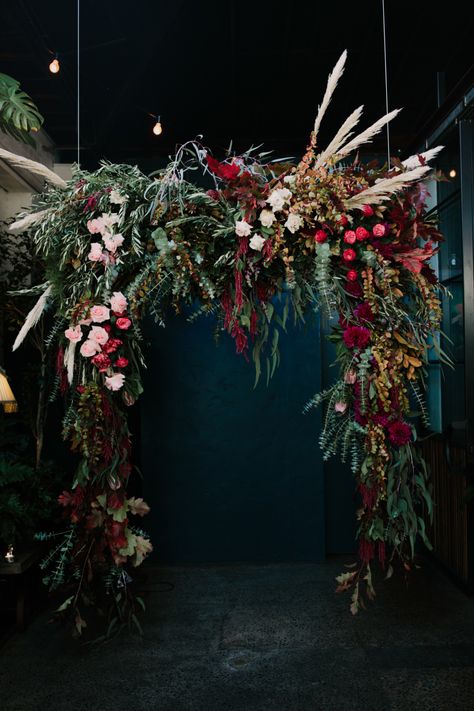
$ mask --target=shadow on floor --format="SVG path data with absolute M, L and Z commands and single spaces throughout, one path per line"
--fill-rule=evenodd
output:
M 0 666 L 0 708 L 4 711 L 250 711 L 380 711 L 414 709 L 418 711 L 467 711 L 474 708 L 474 599 L 467 597 L 428 562 L 405 583 L 397 579 L 379 583 L 377 600 L 369 611 L 352 618 L 348 610 L 348 597 L 333 594 L 335 575 L 342 571 L 344 560 L 339 558 L 322 564 L 149 568 L 146 587 L 147 605 L 144 640 L 129 638 L 125 633 L 102 647 L 85 649 L 70 641 L 62 630 L 46 624 L 48 616 L 38 617 L 26 632 L 11 639 L 2 650 Z M 175 584 L 169 591 L 162 581 Z

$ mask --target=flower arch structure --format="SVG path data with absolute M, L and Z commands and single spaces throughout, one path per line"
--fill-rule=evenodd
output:
M 128 568 L 139 565 L 151 549 L 151 542 L 136 522 L 150 510 L 144 501 L 127 495 L 127 483 L 132 469 L 127 410 L 142 393 L 140 370 L 144 363 L 141 347 L 140 319 L 147 309 L 163 325 L 169 304 L 179 313 L 182 303 L 200 301 L 199 313 L 215 313 L 221 329 L 235 339 L 236 351 L 254 361 L 257 379 L 263 369 L 270 376 L 279 363 L 278 342 L 288 318 L 302 320 L 306 308 L 322 308 L 335 318 L 331 338 L 336 346 L 341 375 L 328 390 L 310 399 L 307 409 L 325 402 L 326 407 L 320 443 L 326 459 L 338 451 L 353 471 L 360 500 L 358 516 L 359 563 L 338 577 L 339 590 L 352 589 L 351 612 L 357 612 L 362 600 L 359 584 L 363 579 L 367 595 L 372 598 L 371 564 L 376 559 L 390 570 L 396 560 L 410 567 L 418 535 L 427 543 L 425 528 L 432 509 L 426 467 L 415 446 L 415 430 L 409 419 L 413 401 L 426 417 L 420 387 L 430 336 L 438 330 L 440 318 L 439 283 L 429 263 L 441 236 L 425 211 L 426 189 L 421 181 L 431 171 L 428 162 L 440 148 L 388 166 L 365 165 L 349 157 L 399 113 L 395 110 L 357 135 L 362 106 L 351 113 L 326 148 L 317 149 L 318 129 L 345 65 L 345 52 L 331 72 L 306 153 L 298 164 L 270 162 L 252 152 L 218 161 L 196 142 L 183 145 L 167 168 L 149 178 L 132 166 L 104 164 L 94 174 L 78 170 L 71 181 L 52 184 L 36 200 L 33 212 L 21 217 L 14 227 L 31 230 L 46 272 L 40 298 L 17 338 L 16 348 L 47 305 L 55 316 L 49 341 L 56 359 L 56 389 L 65 399 L 64 435 L 79 458 L 74 483 L 59 498 L 69 528 L 44 563 L 47 584 L 73 589 L 60 611 L 71 615 L 79 634 L 85 624 L 83 612 L 86 601 L 103 600 L 99 589 L 114 593 L 134 610 L 135 602 L 127 594 Z M 202 171 L 212 178 L 214 187 L 205 191 L 192 182 L 193 171 Z M 274 310 L 274 297 L 282 299 L 282 309 Z

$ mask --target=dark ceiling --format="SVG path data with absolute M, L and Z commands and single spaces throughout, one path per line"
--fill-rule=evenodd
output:
M 118 162 L 138 162 L 145 170 L 157 167 L 176 145 L 203 133 L 205 143 L 218 154 L 233 140 L 237 151 L 262 142 L 278 156 L 299 154 L 303 151 L 328 73 L 345 47 L 349 51 L 348 65 L 322 132 L 323 143 L 354 107 L 364 102 L 366 126 L 385 112 L 381 2 L 332 2 L 208 0 L 146 0 L 105 2 L 81 0 L 81 140 L 83 165 L 93 169 L 101 157 Z M 386 0 L 390 107 L 405 107 L 391 129 L 393 152 L 407 150 L 437 107 L 437 72 L 445 72 L 445 90 L 448 95 L 473 64 L 474 9 L 463 10 L 461 1 L 444 4 L 440 13 L 433 2 L 392 2 Z M 37 103 L 45 117 L 45 129 L 56 142 L 61 160 L 75 160 L 76 130 L 76 0 L 13 0 L 3 2 L 0 12 L 0 71 L 13 75 Z M 56 77 L 49 72 L 50 51 L 58 51 L 62 69 Z M 161 137 L 153 137 L 151 112 L 161 114 L 164 131 Z

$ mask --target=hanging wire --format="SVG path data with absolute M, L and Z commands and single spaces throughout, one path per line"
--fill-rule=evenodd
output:
M 77 164 L 80 168 L 80 0 L 77 0 L 77 114 L 76 118 L 77 122 Z
M 385 86 L 385 95 L 386 113 L 389 113 L 388 81 L 387 58 L 386 22 L 385 7 L 385 0 L 382 0 L 382 9 L 383 31 L 384 55 L 384 64 Z M 386 123 L 387 143 L 387 158 L 388 168 L 389 170 L 391 165 L 390 160 L 390 122 Z

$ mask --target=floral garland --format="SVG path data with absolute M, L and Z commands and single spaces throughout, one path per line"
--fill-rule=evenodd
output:
M 394 111 L 352 139 L 361 111 L 353 112 L 324 151 L 316 152 L 319 125 L 344 66 L 345 53 L 331 74 L 307 152 L 299 164 L 265 163 L 251 152 L 219 162 L 197 143 L 185 144 L 167 168 L 150 178 L 133 167 L 104 164 L 94 173 L 79 171 L 64 189 L 52 186 L 37 198 L 31 221 L 37 251 L 44 261 L 49 303 L 54 306 L 55 322 L 51 342 L 56 345 L 57 388 L 66 400 L 64 435 L 80 458 L 72 488 L 59 498 L 71 527 L 44 563 L 50 587 L 71 586 L 74 591 L 60 610 L 72 616 L 78 634 L 86 624 L 81 614 L 86 600 L 99 599 L 98 588 L 114 593 L 127 588 L 126 565 L 138 566 L 152 547 L 147 535 L 133 522 L 149 510 L 143 499 L 127 498 L 126 489 L 132 466 L 126 410 L 142 392 L 140 369 L 144 365 L 139 324 L 146 309 L 163 325 L 169 304 L 179 313 L 184 303 L 200 302 L 199 313 L 213 313 L 235 342 L 237 352 L 254 361 L 257 380 L 264 365 L 269 378 L 279 362 L 278 341 L 290 314 L 302 321 L 306 309 L 318 307 L 338 318 L 330 337 L 336 345 L 341 377 L 327 390 L 311 399 L 306 409 L 327 403 L 320 441 L 325 460 L 339 450 L 344 461 L 350 461 L 360 499 L 358 517 L 359 565 L 338 576 L 339 590 L 352 589 L 352 613 L 363 603 L 359 582 L 364 579 L 368 598 L 374 597 L 370 564 L 377 558 L 390 574 L 395 560 L 410 568 L 418 535 L 428 544 L 425 525 L 432 512 L 426 468 L 415 446 L 416 431 L 409 420 L 413 402 L 426 414 L 420 389 L 430 336 L 440 328 L 439 284 L 429 262 L 441 237 L 425 211 L 426 190 L 420 180 L 430 170 L 426 163 L 439 149 L 387 168 L 340 163 L 396 115 Z M 214 180 L 214 189 L 202 190 L 186 178 L 198 168 Z M 283 311 L 274 309 L 274 296 L 284 301 Z M 127 601 L 135 616 L 136 606 L 131 597 Z

